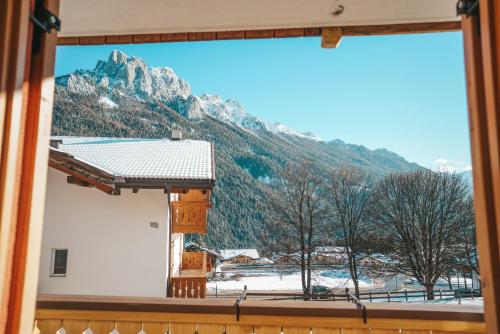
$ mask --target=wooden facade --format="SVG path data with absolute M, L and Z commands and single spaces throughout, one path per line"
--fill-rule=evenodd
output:
M 209 256 L 204 252 L 184 252 L 182 255 L 182 268 L 187 269 L 201 269 L 204 264 L 207 272 L 212 271 L 213 264 L 212 264 Z
M 194 233 L 205 234 L 209 231 L 207 230 L 208 220 L 208 209 L 210 205 L 210 191 L 205 192 L 198 190 L 191 190 L 185 194 L 179 194 L 179 199 L 171 202 L 172 222 L 172 233 Z

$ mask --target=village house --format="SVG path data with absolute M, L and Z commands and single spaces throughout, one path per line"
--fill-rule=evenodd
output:
M 220 262 L 223 258 L 221 254 L 214 250 L 196 243 L 191 241 L 187 241 L 184 246 L 185 253 L 186 252 L 202 252 L 206 253 L 207 259 L 207 271 L 210 272 L 216 269 L 218 262 Z
M 317 264 L 326 265 L 345 265 L 348 263 L 348 259 L 346 251 L 344 247 L 326 246 L 315 247 L 315 251 L 312 255 L 312 259 L 313 263 Z
M 224 263 L 243 264 L 258 264 L 260 257 L 258 251 L 255 249 L 228 249 L 224 250 L 220 250 L 220 254 L 222 255 Z
M 207 210 L 210 205 L 211 192 L 214 182 L 213 146 L 206 141 L 182 140 L 178 134 L 176 140 L 156 139 L 52 137 L 50 149 L 47 190 L 38 291 L 45 294 L 99 295 L 157 297 L 205 297 L 206 271 L 206 252 L 184 252 L 184 233 L 207 233 Z

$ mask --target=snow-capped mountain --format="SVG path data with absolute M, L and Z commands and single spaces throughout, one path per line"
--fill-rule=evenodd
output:
M 73 73 L 57 78 L 57 85 L 65 87 L 70 92 L 83 95 L 100 94 L 99 102 L 108 109 L 116 106 L 113 97 L 117 95 L 133 96 L 144 101 L 160 102 L 173 107 L 189 119 L 200 119 L 207 115 L 223 122 L 238 126 L 251 132 L 268 131 L 281 136 L 290 136 L 318 141 L 321 139 L 310 133 L 301 133 L 279 123 L 268 123 L 250 114 L 238 101 L 229 99 L 223 100 L 219 95 L 205 94 L 199 96 L 193 95 L 189 84 L 183 79 L 178 77 L 172 69 L 167 67 L 148 67 L 143 59 L 128 55 L 115 49 L 109 56 L 107 61 L 99 60 L 94 70 L 79 70 Z

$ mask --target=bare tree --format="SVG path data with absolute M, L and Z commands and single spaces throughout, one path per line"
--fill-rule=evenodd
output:
M 475 225 L 474 208 L 473 199 L 472 195 L 468 195 L 466 199 L 463 204 L 463 209 L 461 210 L 462 216 L 459 227 L 460 235 L 460 245 L 465 256 L 465 261 L 464 265 L 468 267 L 477 274 L 479 275 L 479 263 L 477 247 L 477 243 L 475 229 Z
M 302 287 L 305 299 L 309 299 L 311 295 L 312 253 L 319 244 L 322 236 L 323 224 L 326 211 L 323 192 L 324 186 L 324 179 L 317 174 L 313 165 L 309 162 L 304 162 L 298 165 L 289 165 L 280 174 L 274 185 L 275 191 L 270 194 L 270 203 L 276 218 L 268 224 L 274 238 L 271 242 L 270 247 L 273 251 L 296 255 L 301 271 Z
M 399 271 L 416 278 L 420 284 L 424 286 L 427 291 L 428 299 L 434 299 L 434 285 L 440 277 L 444 276 L 454 252 L 454 246 L 458 241 L 459 226 L 463 217 L 462 211 L 467 197 L 467 186 L 459 175 L 426 171 L 415 171 L 417 172 L 391 174 L 380 182 L 375 193 L 374 208 L 371 216 L 381 229 L 394 240 L 392 254 Z
M 359 296 L 359 278 L 361 274 L 361 270 L 360 261 L 366 253 L 365 243 L 363 239 L 367 232 L 367 208 L 369 204 L 372 191 L 370 177 L 368 173 L 353 167 L 342 167 L 333 171 L 331 175 L 328 189 L 330 194 L 328 197 L 330 204 L 332 215 L 331 226 L 331 231 L 335 244 L 339 245 L 344 249 L 347 259 L 351 278 L 354 284 L 356 296 Z

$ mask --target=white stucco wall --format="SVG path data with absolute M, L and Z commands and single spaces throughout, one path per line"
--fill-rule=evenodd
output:
M 60 294 L 79 294 L 125 296 L 164 297 L 166 293 L 166 282 L 168 263 L 168 204 L 167 197 L 162 190 L 141 190 L 134 195 L 130 189 L 123 189 L 120 196 L 112 196 L 95 189 L 68 184 L 66 180 L 66 175 L 49 167 L 44 227 L 41 256 L 39 284 L 39 293 Z M 68 248 L 67 277 L 50 277 L 51 248 Z M 158 222 L 158 228 L 151 228 L 150 222 Z
M 184 250 L 184 235 L 180 233 L 174 233 L 172 234 L 171 243 L 172 254 L 171 261 L 171 272 L 174 276 L 179 273 L 181 267 L 183 248 Z

